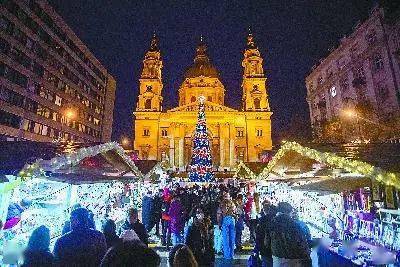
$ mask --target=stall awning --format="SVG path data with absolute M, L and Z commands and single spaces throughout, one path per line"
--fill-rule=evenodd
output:
M 3 172 L 10 171 L 16 176 L 20 177 L 22 181 L 36 177 L 44 177 L 50 180 L 57 180 L 73 184 L 82 183 L 90 183 L 115 180 L 138 180 L 143 178 L 142 174 L 138 169 L 130 158 L 118 144 L 114 142 L 93 145 L 74 143 L 63 143 L 59 144 L 53 143 L 25 142 L 1 142 L 0 145 L 4 149 L 8 149 L 9 152 L 4 154 L 10 155 L 10 159 L 3 161 L 0 160 Z
M 371 179 L 364 177 L 338 177 L 336 178 L 331 178 L 321 179 L 317 181 L 312 181 L 301 185 L 297 185 L 293 186 L 293 189 L 308 191 L 316 191 L 316 192 L 329 194 L 336 193 L 358 189 L 358 188 L 371 187 Z
M 326 177 L 331 179 L 341 177 L 345 182 L 351 174 L 356 177 L 360 176 L 369 179 L 373 179 L 388 186 L 393 186 L 400 190 L 400 144 L 348 144 L 322 145 L 314 144 L 307 146 L 303 146 L 295 142 L 284 142 L 273 158 L 263 170 L 258 177 L 260 179 L 269 180 L 269 176 L 274 173 L 279 175 L 286 180 L 288 178 L 315 177 L 315 182 L 319 181 L 321 177 Z M 351 190 L 350 182 L 347 190 Z

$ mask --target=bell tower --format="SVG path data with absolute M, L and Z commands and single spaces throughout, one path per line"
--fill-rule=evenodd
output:
M 160 50 L 158 46 L 158 40 L 155 34 L 153 34 L 149 50 L 146 53 L 143 62 L 143 68 L 139 82 L 140 83 L 138 101 L 136 111 L 155 111 L 159 112 L 162 111 L 162 92 L 163 86 L 162 81 L 161 70 L 163 66 Z
M 244 58 L 242 62 L 242 66 L 244 69 L 242 85 L 243 91 L 243 109 L 246 111 L 270 111 L 266 83 L 267 78 L 265 76 L 262 63 L 264 62 L 257 47 L 255 43 L 253 36 L 249 28 L 249 32 L 247 38 L 247 44 L 246 48 L 244 52 Z

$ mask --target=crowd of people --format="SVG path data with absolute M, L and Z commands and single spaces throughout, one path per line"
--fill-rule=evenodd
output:
M 162 258 L 148 246 L 153 237 L 149 234 L 154 232 L 169 251 L 169 266 L 213 266 L 216 253 L 225 261 L 232 261 L 235 254 L 241 250 L 244 243 L 249 243 L 254 249 L 248 265 L 259 266 L 311 266 L 310 249 L 312 242 L 307 225 L 298 219 L 295 211 L 289 203 L 281 202 L 276 205 L 268 198 L 261 199 L 257 193 L 252 193 L 243 186 L 238 186 L 221 184 L 217 185 L 181 187 L 177 184 L 173 187 L 161 189 L 155 193 L 148 191 L 142 200 L 141 221 L 139 219 L 139 211 L 135 208 L 129 208 L 125 222 L 117 223 L 110 219 L 105 220 L 101 231 L 96 230 L 91 212 L 79 205 L 74 206 L 70 215 L 70 219 L 64 226 L 63 235 L 56 240 L 52 254 L 50 250 L 50 232 L 47 227 L 41 226 L 34 230 L 24 253 L 24 266 L 159 266 Z M 242 233 L 246 226 L 250 232 L 249 240 L 244 240 Z

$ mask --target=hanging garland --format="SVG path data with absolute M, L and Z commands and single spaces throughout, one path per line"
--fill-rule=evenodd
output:
M 257 175 L 247 166 L 246 165 L 243 161 L 240 161 L 236 168 L 235 175 L 234 173 L 234 178 L 238 178 L 239 177 L 239 173 L 242 168 L 244 169 L 250 178 L 252 180 L 253 180 L 257 179 Z
M 306 147 L 301 146 L 301 145 L 295 142 L 283 142 L 283 144 L 273 158 L 268 164 L 266 168 L 259 174 L 258 179 L 266 179 L 279 160 L 289 151 L 294 151 L 305 157 L 312 159 L 325 164 L 331 166 L 337 167 L 345 170 L 349 172 L 361 174 L 372 179 L 374 179 L 389 186 L 393 186 L 398 189 L 400 189 L 400 178 L 398 174 L 393 173 L 384 171 L 381 169 L 365 162 L 360 161 L 356 160 L 350 160 L 343 157 L 338 156 L 333 153 L 326 152 L 322 152 Z

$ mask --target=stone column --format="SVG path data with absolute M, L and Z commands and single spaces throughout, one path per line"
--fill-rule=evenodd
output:
M 229 166 L 231 170 L 234 166 L 234 151 L 235 153 L 234 148 L 235 148 L 234 141 L 234 140 L 231 135 L 231 139 L 229 141 Z
M 175 155 L 174 150 L 175 149 L 174 144 L 174 139 L 173 135 L 172 135 L 169 140 L 169 158 L 171 166 L 174 166 L 174 159 Z
M 178 145 L 179 147 L 179 168 L 181 169 L 184 165 L 184 138 L 180 138 L 179 141 Z
M 224 150 L 225 144 L 224 139 L 221 135 L 220 138 L 220 166 L 222 169 L 225 165 L 225 148 Z

